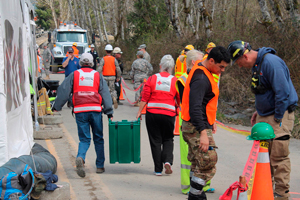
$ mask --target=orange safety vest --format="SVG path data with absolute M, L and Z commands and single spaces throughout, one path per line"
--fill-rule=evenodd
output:
M 74 56 L 78 58 L 79 58 L 79 50 L 74 46 L 72 46 L 72 47 L 74 51 Z M 68 57 L 69 53 L 68 51 L 66 54 L 66 57 Z
M 150 82 L 151 92 L 151 96 L 148 102 L 147 106 L 147 110 L 151 113 L 158 113 L 171 116 L 175 116 L 176 114 L 176 107 L 175 98 L 176 94 L 175 83 L 177 79 L 177 78 L 171 75 L 166 76 L 168 77 L 162 76 L 163 75 L 161 74 L 166 72 L 162 72 L 156 74 L 151 77 Z
M 89 112 L 93 111 L 94 112 L 101 112 L 102 110 L 102 98 L 98 91 L 99 91 L 100 78 L 100 74 L 96 71 L 91 68 L 81 68 L 81 69 L 74 71 L 73 93 L 73 95 L 74 113 Z
M 207 103 L 206 108 L 206 114 L 208 121 L 210 125 L 214 124 L 214 123 L 216 119 L 217 106 L 219 93 L 219 89 L 217 84 L 214 79 L 213 75 L 203 66 L 197 66 L 200 61 L 195 63 L 195 64 L 192 68 L 188 76 L 188 77 L 183 94 L 182 107 L 182 116 L 181 114 L 182 119 L 186 121 L 190 121 L 189 106 L 190 87 L 190 83 L 194 73 L 196 69 L 199 69 L 203 71 L 208 78 L 211 84 L 212 90 L 212 92 L 216 95 Z
M 177 58 L 175 68 L 175 75 L 178 79 L 182 74 L 187 72 L 186 61 L 186 55 L 184 55 L 185 57 L 184 62 L 182 63 L 179 58 L 181 56 L 183 55 L 181 55 Z
M 40 65 L 39 56 L 37 54 L 37 60 L 38 72 L 42 73 L 41 72 Z
M 112 55 L 108 55 L 103 57 L 104 61 L 104 64 L 102 72 L 103 76 L 115 76 L 116 74 L 115 58 L 116 57 L 110 56 Z

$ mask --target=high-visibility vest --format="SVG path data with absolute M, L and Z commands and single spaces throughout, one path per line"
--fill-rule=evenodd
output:
M 176 114 L 176 110 L 175 101 L 176 91 L 175 87 L 176 77 L 170 75 L 166 77 L 160 75 L 165 72 L 163 72 L 155 74 L 151 77 L 150 81 L 151 92 L 151 96 L 148 102 L 147 107 L 147 111 L 155 113 L 160 112 L 161 114 L 165 114 L 171 116 L 175 116 Z
M 179 87 L 179 85 L 182 85 L 184 89 L 188 76 L 188 75 L 187 73 L 183 73 L 182 76 L 180 76 L 177 80 L 175 85 L 176 89 L 176 90 L 179 94 L 181 98 L 183 94 L 180 94 Z M 182 98 L 181 101 L 182 103 Z
M 112 55 L 108 55 L 103 57 L 104 61 L 104 64 L 102 72 L 103 76 L 115 76 L 116 74 L 115 58 L 116 57 L 110 56 Z
M 81 68 L 81 69 L 74 71 L 73 93 L 73 97 L 74 113 L 87 112 L 93 111 L 96 112 L 101 112 L 102 110 L 102 98 L 98 91 L 99 91 L 100 78 L 100 74 L 96 71 L 91 68 Z
M 215 74 L 213 74 L 213 75 L 215 82 L 217 82 L 218 84 L 219 80 L 219 75 Z M 208 55 L 209 54 L 205 54 L 201 62 L 202 62 L 207 59 Z
M 39 56 L 37 54 L 37 60 L 38 72 L 41 73 L 40 65 Z
M 218 103 L 219 89 L 217 84 L 214 79 L 213 75 L 203 66 L 198 66 L 198 64 L 201 61 L 197 61 L 191 70 L 188 77 L 184 91 L 183 95 L 182 106 L 182 119 L 186 121 L 190 121 L 189 106 L 190 85 L 190 82 L 196 69 L 199 69 L 203 71 L 208 78 L 211 84 L 212 90 L 213 94 L 214 92 L 214 97 L 207 103 L 206 108 L 206 113 L 207 119 L 210 125 L 211 125 L 215 122 L 216 118 L 217 104 Z
M 187 70 L 186 67 L 186 55 L 182 55 L 185 56 L 184 62 L 181 62 L 179 58 L 180 56 L 177 58 L 175 68 L 175 75 L 178 79 L 184 72 L 185 74 Z

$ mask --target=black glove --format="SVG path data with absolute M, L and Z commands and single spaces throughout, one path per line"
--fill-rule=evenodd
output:
M 113 117 L 113 114 L 108 114 L 107 116 L 109 119 Z

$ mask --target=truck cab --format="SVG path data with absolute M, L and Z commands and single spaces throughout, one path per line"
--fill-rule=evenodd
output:
M 51 64 L 52 70 L 53 72 L 57 72 L 59 67 L 61 67 L 63 59 L 65 58 L 69 47 L 73 47 L 72 46 L 75 41 L 77 44 L 77 48 L 79 51 L 79 59 L 81 55 L 81 54 L 89 51 L 90 49 L 88 45 L 87 36 L 87 30 L 83 29 L 72 22 L 67 22 L 69 23 L 61 23 L 58 29 L 55 29 L 52 33 L 48 33 L 48 40 L 50 44 L 49 46 L 52 54 L 52 60 Z

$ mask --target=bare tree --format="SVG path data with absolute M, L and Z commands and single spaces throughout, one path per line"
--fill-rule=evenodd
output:
M 285 0 L 286 8 L 286 9 L 289 13 L 291 19 L 294 27 L 297 28 L 299 28 L 300 26 L 300 15 L 299 17 L 297 6 L 298 8 L 298 4 L 297 0 Z
M 79 2 L 77 1 L 81 1 L 79 0 L 74 0 L 74 5 L 75 15 L 77 20 L 78 26 L 79 24 L 82 28 L 83 26 L 83 24 L 81 15 L 80 6 L 79 7 L 80 3 L 81 2 L 77 3 Z
M 96 4 L 98 3 L 94 1 L 98 1 L 96 0 L 91 0 L 92 2 L 92 6 L 93 10 L 97 25 L 98 31 L 98 32 L 100 39 L 101 43 L 102 43 L 104 42 L 102 33 L 100 21 L 98 8 L 97 10 L 96 8 L 97 8 Z
M 96 5 L 97 7 L 97 11 L 99 6 L 100 12 L 101 20 L 103 24 L 103 29 L 105 36 L 107 44 L 109 42 L 107 33 L 106 28 L 105 22 L 102 10 L 101 2 L 99 1 Z M 97 0 L 96 1 L 97 3 Z
M 263 17 L 262 20 L 262 24 L 263 24 L 267 26 L 271 24 L 272 22 L 271 17 L 269 13 L 267 5 L 266 0 L 258 0 L 258 2 L 260 6 L 261 12 Z
M 184 6 L 184 11 L 186 15 L 186 18 L 187 22 L 191 28 L 193 35 L 195 35 L 196 39 L 199 39 L 199 37 L 196 30 L 193 22 L 193 18 L 191 13 L 192 11 L 191 7 L 190 0 L 183 0 Z
M 269 2 L 272 7 L 273 12 L 276 18 L 276 20 L 280 28 L 283 28 L 283 23 L 284 25 L 283 19 L 282 12 L 281 14 L 280 6 L 278 0 L 269 0 Z
M 111 0 L 111 7 L 110 5 L 111 9 L 111 20 L 113 24 L 113 27 L 114 37 L 117 36 L 118 32 L 117 23 L 115 15 L 115 5 L 114 0 Z
M 178 16 L 177 7 L 178 5 L 176 0 L 175 1 L 175 3 L 171 0 L 165 0 L 165 3 L 167 7 L 167 10 L 169 14 L 171 23 L 172 23 L 173 27 L 174 28 L 177 35 L 177 36 L 181 38 L 183 36 L 180 28 Z M 173 9 L 173 4 L 176 4 L 174 6 L 174 12 Z
M 71 16 L 71 20 L 74 21 L 75 20 L 74 17 L 73 9 L 72 4 L 72 0 L 68 0 L 69 8 Z
M 90 34 L 88 34 L 89 41 L 90 43 L 92 42 L 91 33 L 94 31 L 92 25 L 90 14 L 90 9 L 88 8 L 90 8 L 88 0 L 85 0 L 85 9 L 87 13 L 86 17 L 87 16 L 89 30 L 90 32 Z
M 205 31 L 207 38 L 210 38 L 212 33 L 212 20 L 204 4 L 204 0 L 196 0 L 195 3 L 196 8 L 198 9 L 203 16 L 205 25 Z
M 212 4 L 211 15 L 212 21 L 213 19 L 213 18 L 215 10 L 215 0 L 212 0 Z

